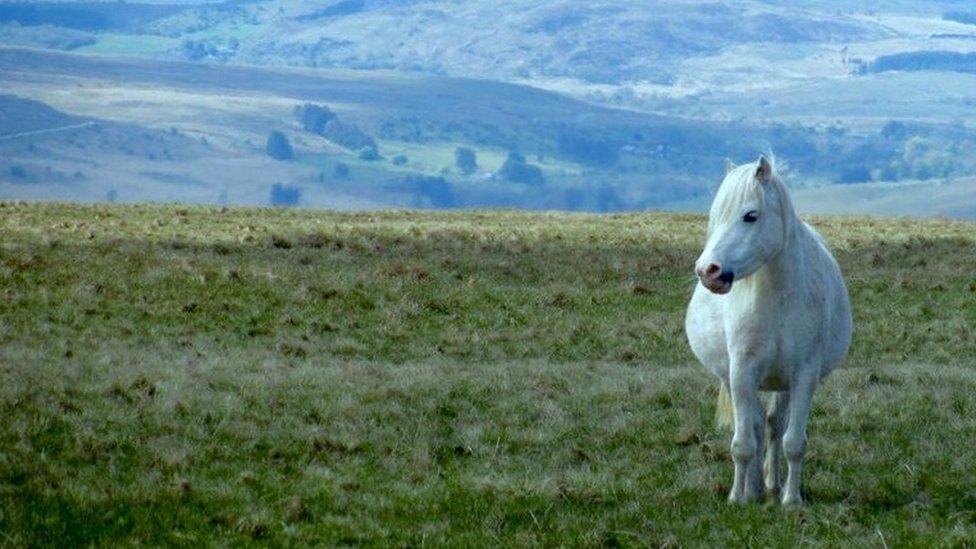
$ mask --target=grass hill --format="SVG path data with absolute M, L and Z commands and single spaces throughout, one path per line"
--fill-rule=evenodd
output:
M 847 1 L 820 0 L 799 5 L 781 1 L 641 2 L 599 1 L 583 5 L 563 0 L 450 3 L 436 0 L 323 0 L 300 2 L 289 0 L 203 2 L 61 2 L 9 2 L 0 4 L 0 42 L 108 54 L 202 61 L 407 72 L 527 83 L 591 100 L 654 111 L 714 118 L 775 116 L 755 107 L 755 102 L 797 96 L 796 87 L 827 86 L 854 97 L 857 107 L 874 111 L 876 96 L 863 89 L 863 68 L 891 55 L 926 55 L 934 49 L 962 55 L 974 51 L 972 18 L 957 1 L 892 2 L 869 6 Z M 846 123 L 865 124 L 879 121 L 843 114 Z M 840 115 L 817 110 L 814 115 L 834 123 Z M 967 93 L 971 86 L 955 88 L 946 97 Z M 968 116 L 969 109 L 953 109 L 952 117 Z
M 62 0 L 55 2 L 7 2 L 0 5 L 0 43 L 73 50 L 93 53 L 204 61 L 406 72 L 527 83 L 594 101 L 650 111 L 716 119 L 741 117 L 786 120 L 792 115 L 759 108 L 768 103 L 790 102 L 799 108 L 810 107 L 810 88 L 829 87 L 859 108 L 874 113 L 879 106 L 864 83 L 878 81 L 863 70 L 879 59 L 938 55 L 964 55 L 976 52 L 976 28 L 965 4 L 955 0 L 898 1 L 868 6 L 845 0 L 819 0 L 801 5 L 777 0 L 691 2 L 603 0 L 584 4 L 562 0 L 447 3 L 439 0 L 321 0 L 306 2 L 287 0 L 203 2 L 175 1 L 117 3 Z M 883 124 L 886 119 L 816 108 L 812 114 L 821 123 Z M 950 101 L 971 97 L 972 83 L 935 92 Z M 905 84 L 899 99 L 929 96 L 929 92 Z M 958 105 L 945 120 L 970 116 L 971 109 Z M 925 70 L 939 69 L 941 65 L 926 63 Z
M 267 20 L 266 29 L 243 46 L 239 55 L 250 60 L 275 63 L 298 63 L 310 66 L 338 66 L 408 70 L 509 80 L 516 78 L 567 78 L 596 83 L 618 83 L 626 81 L 670 82 L 673 78 L 676 58 L 708 54 L 741 42 L 807 43 L 861 39 L 885 33 L 872 23 L 812 10 L 785 9 L 756 2 L 746 9 L 726 2 L 592 2 L 584 8 L 570 1 L 531 2 L 524 0 L 507 0 L 500 2 L 469 2 L 462 5 L 439 2 L 331 2 L 332 11 L 320 9 L 322 4 L 285 3 L 285 12 Z M 293 33 L 275 33 L 275 29 L 295 29 Z M 333 9 L 342 5 L 352 8 L 343 12 Z
M 562 0 L 451 3 L 435 0 L 222 1 L 218 2 L 8 2 L 0 5 L 0 43 L 97 53 L 199 61 L 372 70 L 496 80 L 530 84 L 588 100 L 654 112 L 715 119 L 739 118 L 787 121 L 797 113 L 763 109 L 767 103 L 791 102 L 821 123 L 881 126 L 889 116 L 870 89 L 879 80 L 864 69 L 880 59 L 933 55 L 933 51 L 962 56 L 976 51 L 974 19 L 956 1 L 892 2 L 869 6 L 847 1 L 820 0 L 799 5 L 782 1 L 640 2 L 601 1 L 584 5 Z M 936 101 L 925 108 L 926 117 L 947 121 L 970 117 L 971 108 Z M 824 94 L 809 87 L 833 89 L 856 111 L 852 113 L 819 107 Z M 935 93 L 949 103 L 970 98 L 972 85 L 943 87 Z M 906 82 L 898 87 L 906 97 L 929 96 Z M 926 71 L 941 67 L 927 62 Z
M 117 197 L 120 187 L 124 197 L 133 195 L 133 188 L 125 189 L 122 183 L 137 188 L 143 197 L 164 199 L 162 192 L 172 193 L 172 189 L 180 189 L 182 197 L 204 192 L 209 199 L 213 195 L 212 186 L 184 172 L 166 172 L 165 166 L 196 165 L 214 153 L 207 143 L 175 129 L 151 128 L 128 122 L 67 114 L 38 101 L 0 93 L 0 123 L 3 131 L 0 135 L 0 195 L 11 195 L 26 198 L 49 198 L 83 200 L 105 200 L 108 192 Z M 153 191 L 161 193 L 154 197 Z
M 705 202 L 720 176 L 724 157 L 745 161 L 771 149 L 792 165 L 791 182 L 803 186 L 891 179 L 927 179 L 965 176 L 976 172 L 976 133 L 965 124 L 895 120 L 879 129 L 856 130 L 848 127 L 771 123 L 750 120 L 722 121 L 659 115 L 600 106 L 529 86 L 491 81 L 374 71 L 288 69 L 169 61 L 0 47 L 0 97 L 0 196 L 9 198 L 267 204 L 275 184 L 299 189 L 301 205 L 338 208 L 417 207 L 500 207 L 607 211 L 657 208 Z M 328 108 L 344 132 L 312 132 L 303 126 L 295 108 L 310 103 Z M 296 154 L 290 161 L 268 158 L 265 144 L 271 131 L 283 132 Z M 512 152 L 542 175 L 527 182 L 514 180 L 503 167 Z M 454 156 L 458 146 L 470 148 L 478 156 L 474 172 L 458 169 Z M 48 130 L 71 126 L 47 119 L 79 120 L 89 126 L 54 132 Z M 361 155 L 362 138 L 379 146 L 376 156 Z M 970 210 L 956 208 L 954 215 L 971 216 Z M 111 137 L 96 132 L 111 128 Z
M 712 427 L 716 385 L 686 350 L 681 321 L 706 220 L 690 214 L 580 215 L 482 211 L 443 213 L 335 213 L 298 210 L 163 206 L 90 206 L 2 202 L 0 209 L 0 436 L 0 530 L 10 544 L 187 544 L 263 542 L 268 544 L 649 545 L 679 544 L 952 545 L 972 540 L 974 394 L 973 224 L 964 222 L 814 218 L 837 253 L 852 294 L 856 333 L 848 365 L 828 379 L 814 401 L 806 474 L 808 507 L 799 512 L 764 506 L 730 507 L 724 501 L 731 475 L 727 435 Z
M 82 118 L 71 116 L 56 110 L 42 103 L 13 96 L 0 96 L 0 119 L 3 123 L 3 134 L 7 136 L 25 133 L 43 132 L 80 124 L 84 122 Z
M 822 0 L 800 6 L 782 1 L 728 2 L 597 2 L 584 5 L 560 0 L 445 3 L 431 0 L 325 0 L 313 2 L 236 0 L 221 2 L 9 2 L 0 4 L 0 93 L 41 102 L 54 113 L 131 132 L 136 140 L 178 138 L 164 147 L 127 147 L 82 151 L 91 140 L 59 132 L 21 135 L 22 121 L 45 129 L 45 117 L 14 119 L 0 109 L 0 197 L 9 198 L 267 204 L 283 188 L 304 206 L 366 209 L 388 207 L 495 207 L 603 211 L 659 209 L 706 203 L 726 156 L 742 163 L 770 150 L 792 166 L 791 180 L 798 188 L 924 180 L 926 190 L 946 190 L 937 183 L 976 176 L 976 77 L 965 62 L 976 54 L 976 25 L 956 1 L 890 2 L 876 8 L 844 0 Z M 293 113 L 306 102 L 326 107 L 338 117 L 329 130 L 307 131 Z M 270 132 L 282 133 L 296 153 L 289 161 L 272 161 L 265 153 Z M 875 211 L 914 215 L 908 186 L 890 186 L 878 192 L 907 195 Z M 461 146 L 477 154 L 475 170 L 458 170 L 454 153 Z M 814 212 L 848 211 L 823 191 Z M 193 160 L 168 161 L 163 149 L 197 149 Z M 966 204 L 931 209 L 961 218 L 975 215 Z M 854 194 L 859 185 L 841 193 L 857 204 L 878 193 Z M 69 54 L 14 46 L 73 50 Z
M 605 108 L 526 86 L 487 81 L 378 72 L 289 70 L 69 54 L 0 47 L 1 89 L 17 96 L 38 98 L 62 111 L 94 120 L 124 122 L 152 132 L 169 132 L 204 140 L 211 153 L 193 162 L 169 163 L 125 155 L 104 157 L 86 200 L 103 199 L 108 181 L 115 185 L 122 200 L 152 199 L 214 202 L 222 192 L 230 203 L 265 203 L 268 187 L 277 182 L 302 186 L 307 205 L 342 207 L 352 205 L 423 205 L 425 197 L 411 190 L 409 176 L 446 179 L 451 183 L 452 205 L 507 205 L 533 208 L 604 209 L 641 206 L 702 192 L 705 174 L 719 171 L 723 155 L 742 156 L 763 149 L 765 131 L 737 132 L 755 135 L 746 141 L 728 133 L 729 125 Z M 379 141 L 380 160 L 359 159 L 358 152 L 303 130 L 293 110 L 307 101 L 328 106 L 346 123 L 354 124 Z M 496 178 L 509 151 L 522 151 L 530 164 L 540 167 L 549 185 L 531 187 Z M 293 163 L 272 162 L 265 157 L 263 145 L 271 128 L 285 132 L 299 151 Z M 454 168 L 454 149 L 473 145 L 479 158 L 477 173 L 463 174 Z M 65 188 L 57 183 L 8 192 L 7 197 L 64 198 Z M 163 172 L 170 181 L 202 181 L 199 191 L 188 192 L 188 186 L 157 185 L 133 175 Z M 31 139 L 6 139 L 24 162 L 43 163 L 48 159 L 29 150 Z M 334 176 L 337 165 L 347 164 L 352 174 L 346 180 Z M 402 165 L 391 162 L 400 154 L 406 158 Z
M 220 2 L 180 4 L 126 3 L 125 7 L 97 2 L 20 2 L 0 4 L 0 21 L 23 25 L 58 25 L 70 29 L 103 33 L 97 40 L 117 48 L 136 47 L 140 35 L 157 37 L 158 53 L 282 65 L 383 69 L 507 80 L 518 78 L 572 78 L 584 81 L 614 83 L 637 80 L 665 82 L 673 77 L 674 57 L 704 55 L 743 42 L 809 43 L 847 41 L 885 36 L 889 33 L 877 23 L 826 10 L 798 9 L 755 1 L 746 7 L 727 2 L 594 2 L 584 8 L 563 0 L 447 3 L 440 1 L 335 0 L 308 2 L 276 0 L 261 2 Z M 187 40 L 203 47 L 187 47 Z
M 883 184 L 873 183 L 844 186 L 821 187 L 799 190 L 794 195 L 800 210 L 806 213 L 819 214 L 829 213 L 834 214 L 889 216 L 940 217 L 963 219 L 976 219 L 976 180 L 964 178 L 955 180 L 932 182 L 908 182 L 897 184 Z
M 909 181 L 898 183 L 868 183 L 822 186 L 794 189 L 792 193 L 798 211 L 804 214 L 825 215 L 869 215 L 883 217 L 976 219 L 976 179 L 963 178 L 943 181 Z M 672 203 L 666 207 L 673 211 L 708 211 L 712 197 L 702 196 L 694 199 Z

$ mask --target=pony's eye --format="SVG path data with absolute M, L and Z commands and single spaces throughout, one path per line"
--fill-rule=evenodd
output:
M 757 221 L 758 217 L 758 212 L 754 211 L 749 211 L 743 216 L 743 221 L 747 223 L 753 223 Z

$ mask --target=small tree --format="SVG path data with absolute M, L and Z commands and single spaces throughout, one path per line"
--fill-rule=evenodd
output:
M 276 183 L 271 187 L 270 194 L 270 204 L 273 206 L 294 206 L 300 204 L 301 194 L 301 190 L 296 187 L 284 185 L 280 183 Z
M 887 140 L 903 140 L 907 135 L 907 128 L 904 123 L 894 120 L 889 120 L 883 127 L 881 131 L 881 136 Z
M 524 156 L 516 152 L 510 152 L 500 171 L 501 178 L 509 181 L 534 185 L 541 185 L 546 181 L 540 168 L 535 165 L 527 164 Z
M 839 183 L 845 184 L 866 182 L 871 181 L 871 174 L 868 166 L 861 164 L 852 164 L 843 167 L 840 172 L 836 180 Z
M 271 157 L 275 159 L 284 161 L 289 160 L 293 157 L 293 150 L 286 136 L 281 131 L 272 131 L 268 138 L 266 146 L 266 153 Z
M 447 208 L 456 205 L 456 200 L 453 185 L 442 177 L 411 175 L 399 180 L 399 187 L 403 191 L 413 195 L 414 205 L 418 207 Z
M 359 158 L 366 161 L 374 161 L 380 158 L 379 154 L 375 146 L 367 146 L 362 148 L 359 152 Z
M 371 147 L 378 150 L 378 146 L 375 140 L 353 124 L 343 122 L 334 117 L 325 124 L 322 135 L 327 139 L 345 148 L 358 151 L 366 147 Z
M 580 163 L 598 167 L 608 167 L 614 165 L 618 159 L 618 148 L 612 140 L 588 134 L 578 130 L 571 130 L 567 129 L 560 133 L 557 139 L 557 146 L 560 154 Z
M 475 151 L 467 147 L 457 147 L 455 151 L 455 163 L 458 169 L 465 175 L 469 175 L 475 172 L 478 168 Z
M 295 114 L 299 119 L 304 129 L 309 132 L 320 135 L 324 134 L 326 124 L 337 117 L 328 107 L 309 103 L 306 103 L 295 108 Z

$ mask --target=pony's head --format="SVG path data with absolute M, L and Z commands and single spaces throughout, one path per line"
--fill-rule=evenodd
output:
M 704 287 L 716 294 L 725 294 L 731 291 L 733 282 L 750 276 L 782 251 L 792 231 L 795 214 L 787 189 L 778 176 L 773 163 L 763 155 L 756 162 L 740 166 L 727 162 L 726 174 L 710 209 L 707 244 L 696 263 L 696 272 Z

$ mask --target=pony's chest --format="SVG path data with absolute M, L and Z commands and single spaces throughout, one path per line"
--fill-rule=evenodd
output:
M 811 341 L 816 339 L 815 326 L 802 326 L 799 330 L 793 329 L 785 318 L 780 318 L 778 322 L 758 322 L 730 329 L 730 363 L 743 363 L 754 369 L 761 390 L 789 390 L 795 366 L 803 361 L 802 355 L 810 353 Z M 735 354 L 740 360 L 735 360 Z

